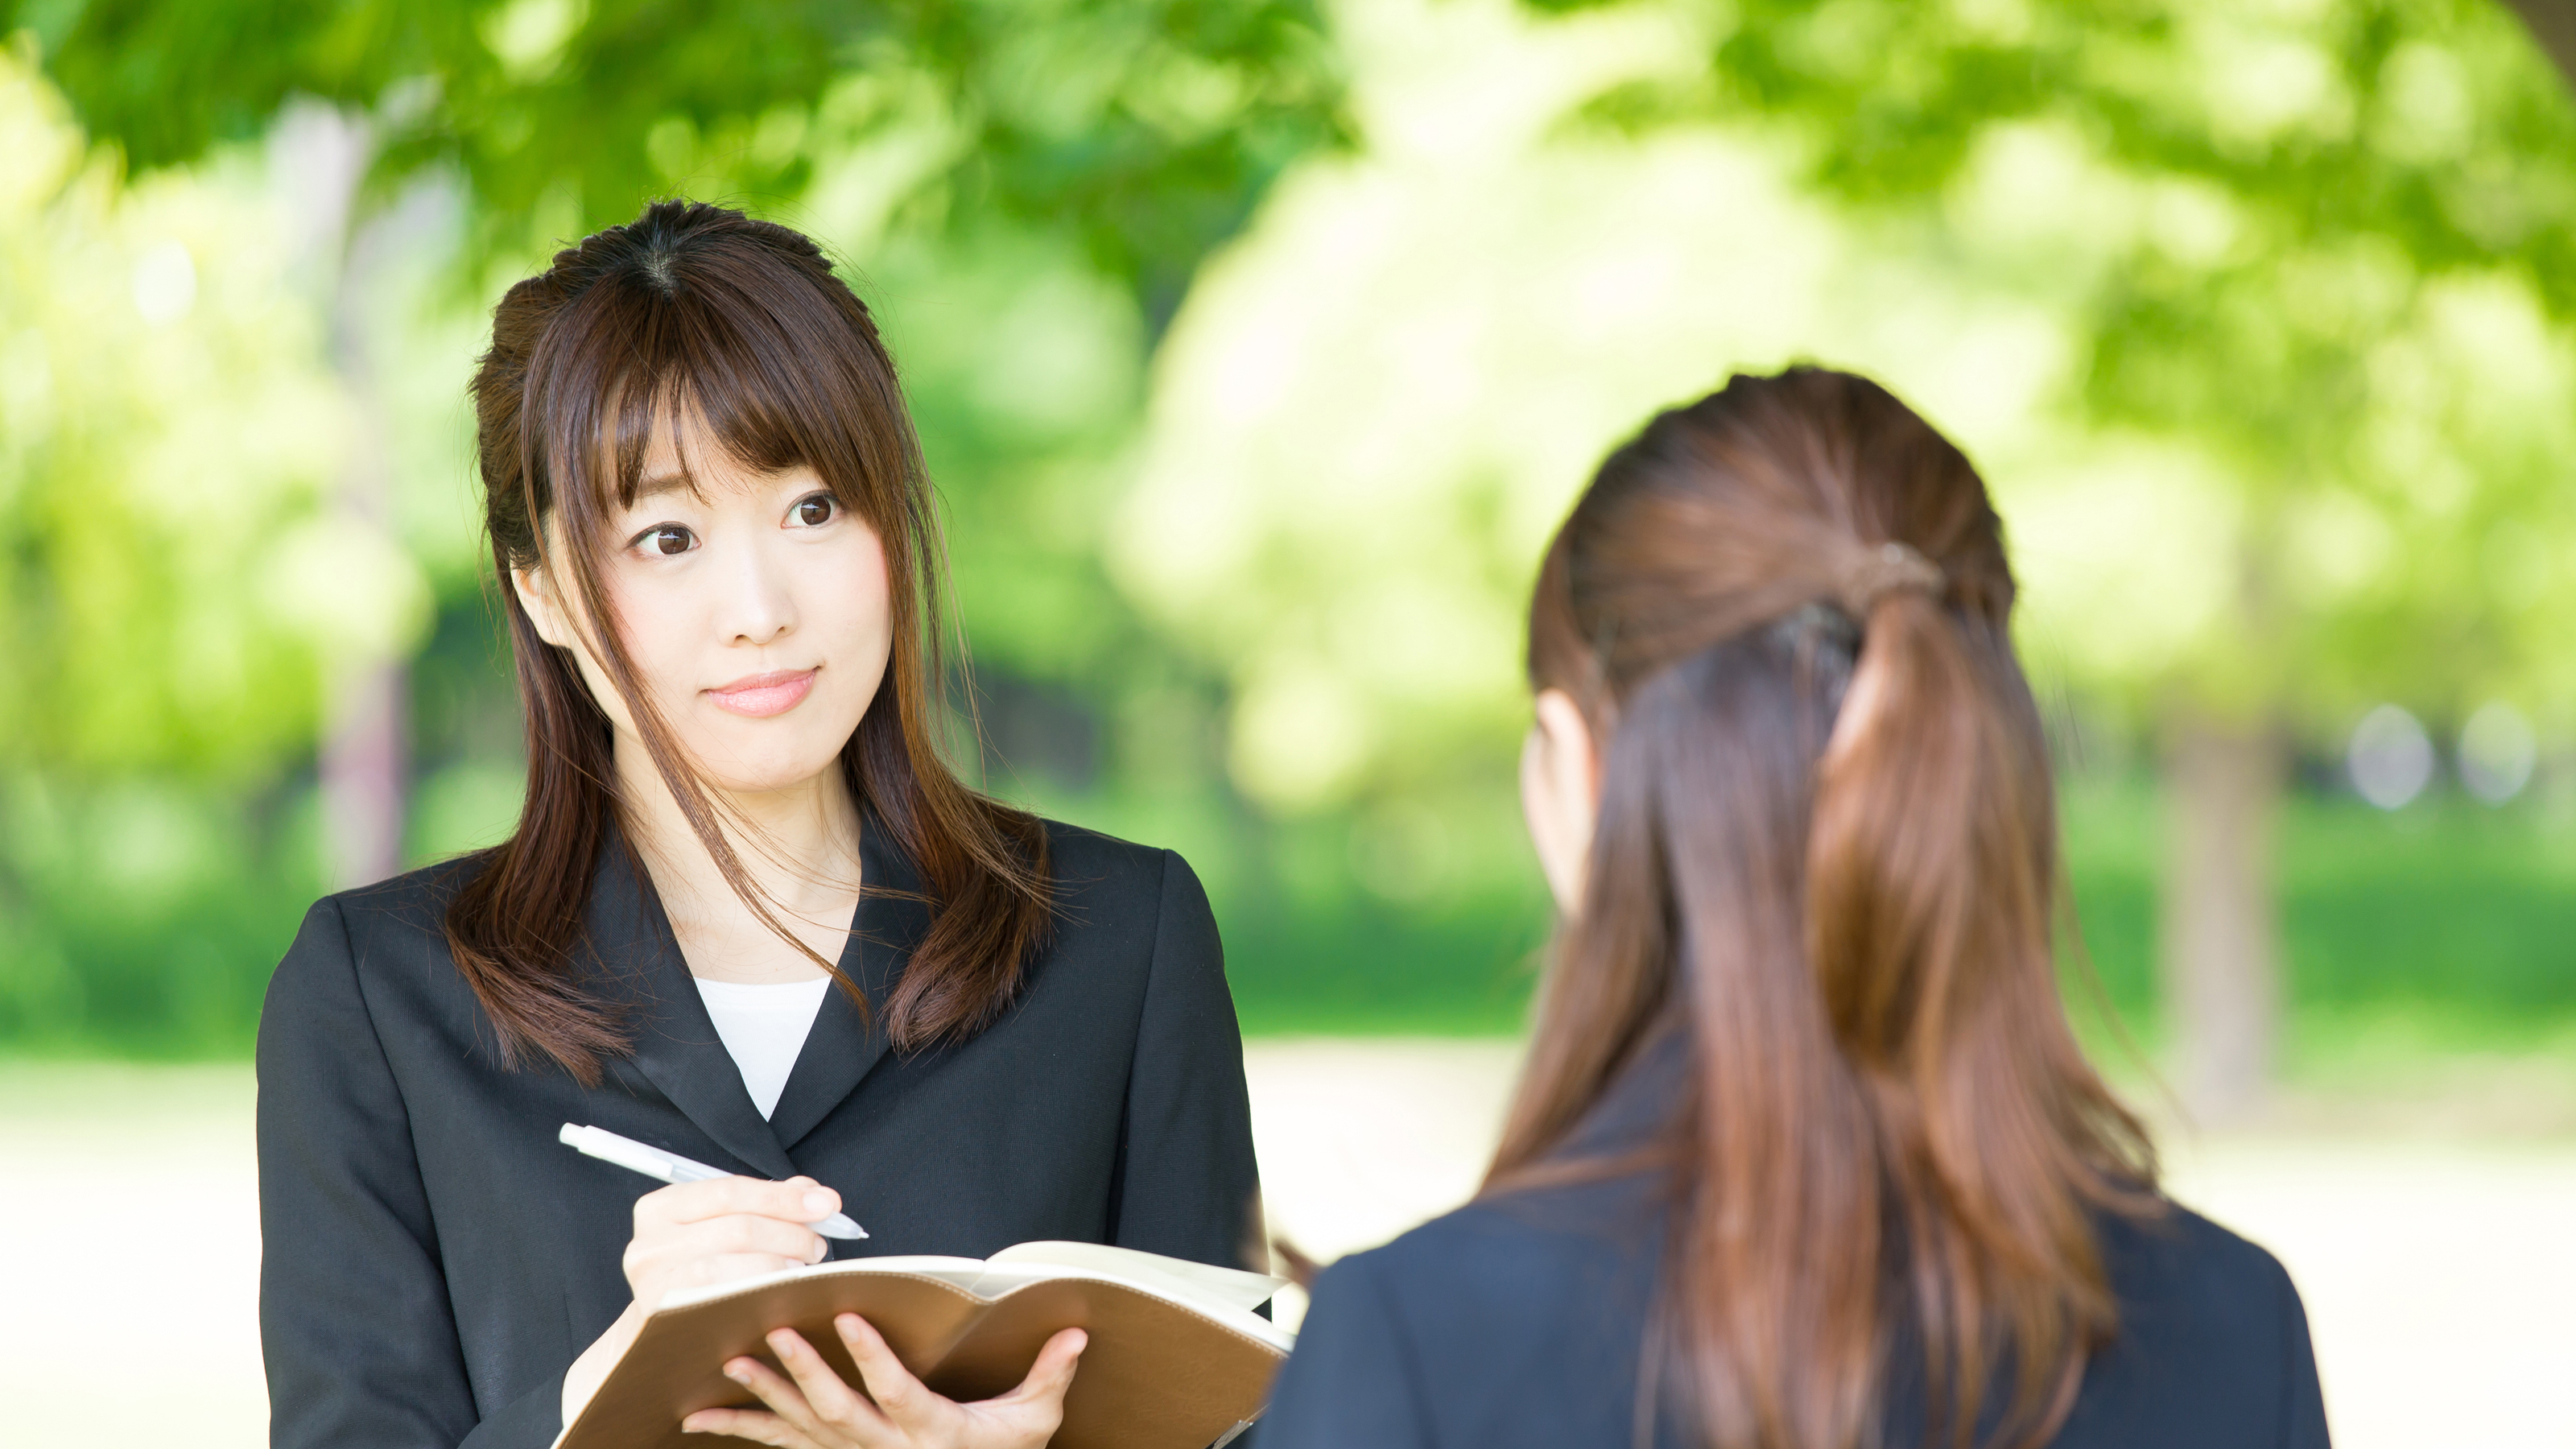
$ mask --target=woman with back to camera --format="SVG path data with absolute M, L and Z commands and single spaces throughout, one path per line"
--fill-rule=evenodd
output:
M 1238 1035 L 1206 897 L 1180 858 L 1041 820 L 970 791 L 940 762 L 941 586 L 933 504 L 893 369 L 868 313 L 806 237 L 729 211 L 672 201 L 588 239 L 506 294 L 474 383 L 485 506 L 528 726 L 528 786 L 517 832 L 499 847 L 318 903 L 271 984 L 259 1041 L 263 1338 L 280 1449 L 548 1445 L 667 1291 L 820 1260 L 831 1246 L 807 1225 L 844 1208 L 869 1231 L 865 1252 L 985 1255 L 1022 1240 L 1099 1241 L 1215 1263 L 1238 1263 L 1256 1189 Z M 791 1333 L 772 1337 L 789 1379 L 746 1359 L 727 1366 L 775 1411 L 705 1411 L 687 1427 L 793 1446 L 1038 1446 L 1053 1432 L 1083 1336 L 1060 1333 L 1013 1395 L 961 1407 L 917 1387 L 860 1319 L 839 1324 L 881 1413 Z M 558 1144 L 562 1124 L 591 1124 L 741 1174 L 667 1189 Z
M 2014 585 L 1983 483 L 1958 451 L 1880 387 L 1849 375 L 1802 369 L 1753 379 L 1661 416 L 1607 460 L 1548 550 L 1531 610 L 1529 668 L 1537 709 L 1521 772 L 1529 828 L 1563 918 L 1521 1084 L 1484 1191 L 1473 1204 L 1324 1275 L 1264 1426 L 1263 1449 L 1661 1445 L 1735 1449 L 1854 1449 L 1858 1446 L 2324 1446 L 2328 1440 L 2302 1304 L 2270 1255 L 2157 1195 L 2149 1142 L 2082 1059 L 2059 1003 L 2052 942 L 2063 892 L 2042 723 L 2009 641 Z

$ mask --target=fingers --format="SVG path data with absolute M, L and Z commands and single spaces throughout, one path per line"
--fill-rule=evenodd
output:
M 840 1210 L 840 1195 L 809 1177 L 797 1177 L 784 1182 L 770 1182 L 741 1175 L 664 1187 L 637 1199 L 633 1221 L 638 1237 L 649 1228 L 701 1221 L 737 1214 L 767 1217 L 794 1224 L 807 1224 Z
M 1060 1415 L 1062 1399 L 1073 1381 L 1079 1357 L 1087 1344 L 1087 1333 L 1081 1328 L 1068 1328 L 1058 1332 L 1049 1339 L 1022 1382 L 1002 1398 L 1016 1403 L 1049 1405 Z
M 801 1261 L 760 1254 L 727 1254 L 693 1258 L 680 1265 L 666 1285 L 666 1291 L 671 1288 L 708 1286 L 739 1281 L 805 1265 Z
M 697 1411 L 680 1421 L 683 1432 L 722 1435 L 774 1446 L 780 1449 L 813 1449 L 813 1441 L 775 1414 L 754 1410 L 722 1408 Z
M 809 1420 L 800 1420 L 782 1408 L 782 1414 L 820 1439 L 828 1431 L 836 1431 L 843 1440 L 873 1437 L 887 1431 L 886 1415 L 850 1388 L 821 1356 L 794 1329 L 781 1329 L 771 1331 L 766 1340 L 791 1374 L 807 1408 Z
M 901 1362 L 870 1323 L 858 1315 L 845 1313 L 835 1317 L 835 1327 L 851 1355 L 869 1396 L 883 1416 L 905 1431 L 920 1426 L 925 1416 L 950 1403 L 927 1389 Z
M 770 1217 L 735 1215 L 667 1227 L 632 1239 L 625 1254 L 625 1266 L 630 1280 L 643 1270 L 711 1257 L 754 1255 L 778 1259 L 788 1266 L 820 1262 L 828 1253 L 828 1244 L 810 1229 Z
M 748 1426 L 784 1432 L 784 1438 L 765 1441 L 799 1447 L 818 1442 L 830 1442 L 803 1390 L 757 1359 L 745 1357 L 731 1360 L 723 1367 L 726 1376 L 750 1389 L 773 1413 L 759 1416 L 755 1411 L 733 1411 L 752 1415 L 756 1421 Z M 757 1424 L 756 1419 L 772 1419 L 772 1425 Z
M 805 1177 L 781 1183 L 734 1177 L 662 1188 L 639 1199 L 634 1210 L 635 1232 L 623 1253 L 622 1268 L 638 1304 L 655 1308 L 671 1289 L 737 1280 L 822 1261 L 829 1256 L 829 1244 L 805 1223 L 837 1209 L 838 1195 Z
M 804 1262 L 819 1262 L 829 1251 L 824 1240 L 805 1226 L 765 1216 L 729 1215 L 668 1228 L 656 1241 L 693 1255 L 728 1253 L 763 1253 Z
M 856 1365 L 868 1396 L 859 1395 L 794 1329 L 775 1329 L 766 1340 L 787 1371 L 787 1378 L 755 1359 L 737 1358 L 724 1365 L 727 1376 L 751 1389 L 772 1412 L 712 1408 L 689 1415 L 680 1426 L 688 1432 L 730 1435 L 786 1449 L 899 1442 L 947 1442 L 985 1410 L 999 1410 L 983 1423 L 1009 1426 L 1012 1442 L 1041 1442 L 1061 1424 L 1063 1402 L 1088 1339 L 1084 1329 L 1064 1329 L 1049 1339 L 1022 1382 L 1007 1394 L 979 1406 L 959 1406 L 925 1387 L 899 1360 L 877 1331 L 857 1314 L 841 1314 L 834 1326 Z

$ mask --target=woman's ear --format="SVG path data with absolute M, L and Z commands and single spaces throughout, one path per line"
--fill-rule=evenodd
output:
M 1521 757 L 1521 784 L 1525 821 L 1560 913 L 1570 918 L 1579 912 L 1601 786 L 1600 763 L 1592 733 L 1579 707 L 1565 690 L 1541 689 L 1534 702 L 1534 720 Z
M 543 641 L 550 645 L 563 648 L 573 648 L 575 637 L 559 604 L 547 566 L 541 559 L 533 565 L 511 569 L 509 574 L 512 588 Z

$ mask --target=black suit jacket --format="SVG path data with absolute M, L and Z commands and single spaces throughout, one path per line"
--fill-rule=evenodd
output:
M 654 894 L 613 841 L 596 876 L 587 919 L 591 986 L 625 1014 L 636 1048 L 589 1090 L 551 1066 L 502 1071 L 491 1025 L 444 945 L 442 911 L 471 863 L 452 863 L 325 899 L 313 908 L 269 988 L 258 1044 L 263 1340 L 278 1449 L 543 1449 L 558 1432 L 563 1371 L 630 1301 L 620 1265 L 635 1199 L 658 1183 L 558 1144 L 562 1123 L 587 1123 L 752 1176 L 809 1175 L 836 1189 L 870 1238 L 834 1246 L 835 1254 L 988 1254 L 1020 1241 L 1078 1239 L 1239 1266 L 1258 1192 L 1239 1039 L 1212 915 L 1196 876 L 1177 855 L 1050 824 L 1061 916 L 1019 999 L 997 1023 L 963 1044 L 900 1056 L 840 992 L 829 993 L 771 1119 L 762 1120 L 705 1011 Z M 878 894 L 918 889 L 915 869 L 873 827 L 863 830 L 864 895 L 842 969 L 884 1002 L 928 920 L 921 904 Z
M 1635 1444 L 1645 1341 L 1670 1224 L 1671 1196 L 1659 1174 L 1646 1172 L 1478 1202 L 1331 1268 L 1321 1279 L 1262 1426 L 1261 1449 L 1537 1449 Z M 2119 1335 L 2093 1357 L 2054 1449 L 2326 1449 L 2329 1440 L 2306 1321 L 2296 1288 L 2269 1252 L 2177 1206 L 2148 1222 L 2104 1215 L 2097 1226 L 2120 1316 Z M 1646 1141 L 1670 1108 L 1679 1054 L 1649 1054 L 1576 1135 L 1578 1156 L 1608 1155 Z M 1892 1375 L 1879 1410 L 1888 1449 L 1931 1445 L 1919 1349 L 1891 1353 Z M 1680 1449 L 1696 1440 L 1663 1414 L 1648 1439 L 1660 1449 Z M 1988 1393 L 1989 1425 L 2012 1387 L 2006 1382 Z

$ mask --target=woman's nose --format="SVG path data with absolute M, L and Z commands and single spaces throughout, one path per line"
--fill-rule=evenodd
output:
M 757 646 L 770 644 L 792 631 L 796 623 L 793 591 L 780 561 L 771 557 L 768 550 L 756 547 L 742 551 L 729 591 L 730 632 L 735 641 Z

